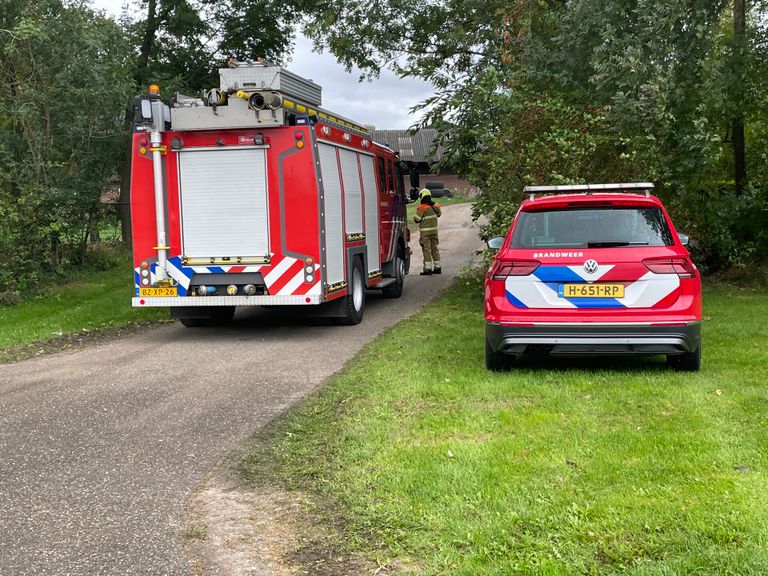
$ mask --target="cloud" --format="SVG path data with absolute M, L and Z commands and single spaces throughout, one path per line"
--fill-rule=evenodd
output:
M 380 78 L 370 81 L 358 82 L 359 72 L 347 73 L 341 65 L 329 54 L 320 54 L 312 52 L 312 42 L 299 33 L 296 40 L 293 56 L 286 68 L 321 85 L 323 89 L 323 107 L 331 111 L 362 124 L 373 124 L 379 129 L 405 129 L 419 120 L 418 116 L 409 114 L 409 109 L 434 93 L 430 84 L 414 79 L 400 79 L 388 71 L 383 71 Z

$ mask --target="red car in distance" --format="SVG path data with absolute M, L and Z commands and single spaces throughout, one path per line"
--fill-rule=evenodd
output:
M 485 279 L 486 367 L 495 371 L 512 369 L 519 354 L 548 354 L 554 356 L 613 355 L 665 355 L 669 365 L 677 370 L 694 371 L 701 369 L 701 342 L 700 331 L 702 300 L 700 276 L 687 251 L 688 236 L 677 233 L 661 201 L 650 193 L 653 183 L 632 183 L 526 187 L 525 192 L 531 196 L 522 203 L 506 237 L 489 239 L 489 247 L 498 250 Z

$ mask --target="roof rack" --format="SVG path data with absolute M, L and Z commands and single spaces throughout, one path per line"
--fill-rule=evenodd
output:
M 654 184 L 650 182 L 644 182 L 640 183 L 616 183 L 596 184 L 574 185 L 534 186 L 526 186 L 523 192 L 530 195 L 530 200 L 534 200 L 536 194 L 546 194 L 577 193 L 582 192 L 589 196 L 596 191 L 623 191 L 644 192 L 646 197 L 650 197 L 650 190 L 654 189 Z

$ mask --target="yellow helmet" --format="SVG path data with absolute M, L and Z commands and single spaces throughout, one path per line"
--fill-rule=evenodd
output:
M 419 195 L 419 199 L 422 200 L 427 196 L 431 198 L 431 193 L 429 189 L 424 188 L 420 191 Z

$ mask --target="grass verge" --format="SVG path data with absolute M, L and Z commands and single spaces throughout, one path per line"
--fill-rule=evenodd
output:
M 108 270 L 83 273 L 82 280 L 72 279 L 61 285 L 49 287 L 42 293 L 11 307 L 0 306 L 0 361 L 26 356 L 26 350 L 39 350 L 31 343 L 59 342 L 71 335 L 166 319 L 168 315 L 167 310 L 155 308 L 133 309 L 130 300 L 133 295 L 133 279 L 130 264 Z
M 479 279 L 461 281 L 422 312 L 394 327 L 367 348 L 319 394 L 280 422 L 240 465 L 250 482 L 277 482 L 284 488 L 314 495 L 312 513 L 341 533 L 331 558 L 343 553 L 398 562 L 402 572 L 432 575 L 589 574 L 671 575 L 676 574 L 768 574 L 768 391 L 768 292 L 716 287 L 705 291 L 704 368 L 699 374 L 669 372 L 661 359 L 527 362 L 510 374 L 492 374 L 484 370 L 482 300 Z M 315 571 L 323 560 L 313 558 Z

